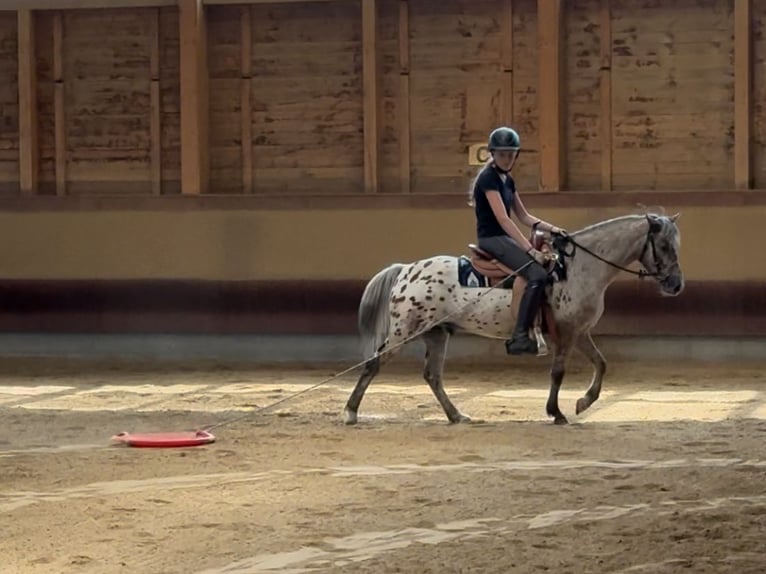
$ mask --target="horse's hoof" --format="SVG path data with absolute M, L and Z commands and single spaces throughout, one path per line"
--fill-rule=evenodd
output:
M 357 413 L 348 409 L 344 410 L 344 423 L 347 425 L 355 425 L 357 422 Z
M 577 400 L 576 405 L 576 414 L 578 415 L 585 411 L 591 406 L 591 402 L 587 398 L 583 397 Z
M 555 425 L 565 425 L 569 424 L 567 419 L 564 415 L 560 415 L 555 417 L 554 422 Z
M 472 422 L 472 418 L 466 415 L 461 414 L 456 418 L 449 421 L 453 424 L 459 424 L 463 423 L 467 424 Z

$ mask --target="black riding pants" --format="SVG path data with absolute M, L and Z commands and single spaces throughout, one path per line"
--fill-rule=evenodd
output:
M 485 237 L 478 238 L 478 246 L 492 255 L 499 261 L 516 272 L 530 283 L 541 282 L 545 282 L 547 278 L 547 271 L 508 235 Z M 520 268 L 531 261 L 531 263 L 519 271 Z

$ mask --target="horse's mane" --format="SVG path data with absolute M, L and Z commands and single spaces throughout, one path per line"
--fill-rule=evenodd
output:
M 604 228 L 610 227 L 614 224 L 619 222 L 636 221 L 643 220 L 648 216 L 653 216 L 663 223 L 660 235 L 664 236 L 675 243 L 677 247 L 680 246 L 680 236 L 677 227 L 670 217 L 664 214 L 649 212 L 638 214 L 630 214 L 618 216 L 591 224 L 570 234 L 574 237 L 585 234 L 585 235 L 602 230 Z
M 631 220 L 635 221 L 646 218 L 646 216 L 642 214 L 629 214 L 614 217 L 609 219 L 596 222 L 578 230 L 572 233 L 573 236 L 595 232 L 607 227 L 611 227 L 614 223 Z

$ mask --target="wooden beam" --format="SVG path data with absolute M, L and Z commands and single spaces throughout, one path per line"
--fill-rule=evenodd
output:
M 378 135 L 379 121 L 378 113 L 379 103 L 379 81 L 377 61 L 378 52 L 377 47 L 377 11 L 376 0 L 362 0 L 362 45 L 364 136 L 364 185 L 366 193 L 376 193 L 378 189 L 379 171 L 379 139 Z
M 241 143 L 243 192 L 247 194 L 253 192 L 252 118 L 252 13 L 250 5 L 242 5 L 241 10 Z
M 399 127 L 400 161 L 400 181 L 402 193 L 409 193 L 411 189 L 411 133 L 410 110 L 410 76 L 409 13 L 409 5 L 408 0 L 400 0 L 399 5 L 399 66 L 400 70 L 399 101 Z
M 18 213 L 38 214 L 42 211 L 66 213 L 88 210 L 163 212 L 177 213 L 181 210 L 209 211 L 268 210 L 295 210 L 305 212 L 312 210 L 357 210 L 364 211 L 397 210 L 440 210 L 465 209 L 465 196 L 459 193 L 436 195 L 432 193 L 415 193 L 407 194 L 393 193 L 373 195 L 365 194 L 299 194 L 274 192 L 259 194 L 210 194 L 202 196 L 187 196 L 165 195 L 157 197 L 145 194 L 105 195 L 72 195 L 61 199 L 46 194 L 29 197 L 0 194 L 0 211 L 7 214 Z M 636 205 L 669 206 L 675 208 L 729 208 L 736 207 L 740 210 L 766 206 L 766 187 L 755 190 L 736 190 L 730 186 L 704 189 L 684 189 L 661 191 L 646 189 L 605 193 L 598 188 L 560 194 L 532 191 L 524 194 L 525 205 L 531 209 L 567 209 L 598 210 L 609 208 L 632 210 Z M 754 288 L 763 288 L 752 282 Z
M 0 10 L 63 10 L 86 9 L 121 8 L 139 8 L 169 6 L 176 6 L 179 0 L 0 0 Z
M 151 17 L 150 48 L 150 144 L 150 162 L 152 193 L 159 195 L 162 191 L 161 119 L 160 67 L 160 10 L 156 9 Z
M 513 13 L 513 0 L 504 0 L 501 24 L 501 36 L 502 40 L 501 49 L 501 63 L 503 75 L 502 98 L 502 122 L 508 126 L 513 126 L 514 120 L 514 81 L 513 62 L 514 58 Z
M 559 191 L 564 183 L 563 124 L 562 102 L 563 48 L 563 0 L 537 0 L 539 63 L 538 97 L 540 154 L 540 189 L 544 191 Z
M 120 8 L 138 8 L 171 7 L 179 5 L 179 0 L 0 0 L 0 11 L 13 11 L 22 9 L 35 10 L 62 10 Z M 313 2 L 336 2 L 340 0 L 202 0 L 203 5 L 265 4 L 283 4 Z M 348 2 L 359 0 L 344 0 Z
M 35 14 L 27 8 L 18 11 L 17 17 L 18 37 L 18 94 L 19 116 L 19 150 L 20 190 L 23 195 L 35 195 L 38 190 L 39 151 L 38 138 L 37 89 L 35 42 Z
M 317 2 L 336 2 L 340 0 L 202 0 L 203 4 L 208 5 L 222 5 L 245 4 L 257 5 L 258 4 L 287 4 L 294 3 Z M 359 0 L 345 0 L 346 2 L 357 1 Z
M 735 188 L 740 189 L 750 189 L 752 185 L 752 155 L 751 151 L 752 105 L 752 7 L 751 0 L 735 0 L 734 31 L 734 68 L 735 96 L 734 127 L 735 131 L 734 152 L 734 170 Z
M 64 54 L 64 42 L 63 13 L 59 11 L 54 14 L 53 23 L 53 68 L 54 90 L 54 113 L 55 169 L 56 195 L 66 195 L 66 165 L 67 161 L 66 146 L 66 132 L 64 66 L 63 60 Z
M 603 190 L 611 190 L 613 186 L 612 177 L 612 155 L 613 149 L 612 126 L 612 103 L 611 46 L 612 42 L 611 35 L 611 0 L 601 0 L 600 13 L 600 130 L 601 156 L 601 184 Z
M 209 176 L 208 116 L 208 82 L 206 26 L 204 9 L 201 0 L 179 0 L 180 52 L 181 126 L 181 194 L 202 194 L 207 192 Z

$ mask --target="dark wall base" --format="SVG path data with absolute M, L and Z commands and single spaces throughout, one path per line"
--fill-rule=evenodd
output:
M 162 281 L 81 281 L 7 280 L 0 282 L 0 332 L 176 333 L 319 334 L 355 334 L 357 306 L 365 285 L 365 281 L 298 281 L 220 282 L 174 280 Z M 661 297 L 651 281 L 616 282 L 607 292 L 605 314 L 595 332 L 602 334 L 642 335 L 706 335 L 749 336 L 766 335 L 766 287 L 756 282 L 690 282 L 681 296 L 674 298 Z

